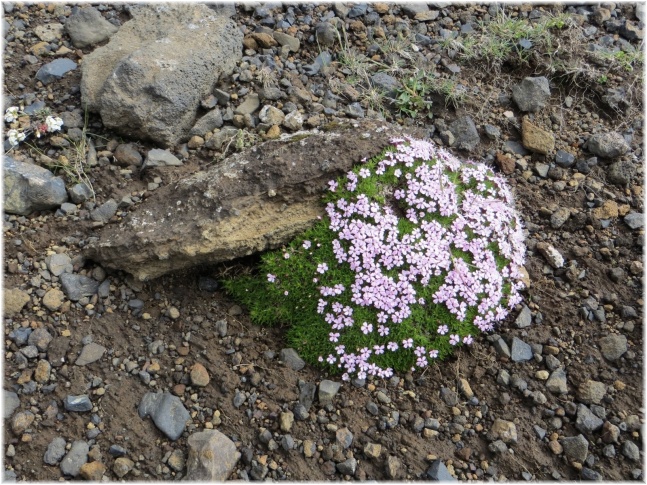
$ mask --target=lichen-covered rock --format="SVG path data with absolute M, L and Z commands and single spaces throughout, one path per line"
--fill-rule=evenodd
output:
M 126 217 L 123 222 L 104 227 L 98 240 L 89 247 L 86 254 L 89 258 L 102 262 L 103 267 L 127 271 L 143 282 L 174 270 L 229 260 L 280 246 L 313 224 L 325 212 L 319 199 L 327 187 L 328 181 L 342 175 L 363 158 L 377 155 L 389 142 L 392 137 L 403 135 L 400 128 L 375 120 L 342 123 L 325 127 L 320 131 L 289 136 L 266 142 L 236 154 L 206 171 L 201 171 L 174 184 L 159 189 L 141 205 L 139 210 Z
M 124 24 L 111 38 L 109 43 L 86 56 L 82 65 L 82 102 L 89 110 L 99 112 L 105 126 L 128 136 L 151 139 L 166 146 L 174 145 L 186 136 L 194 123 L 200 101 L 210 93 L 220 76 L 229 74 L 242 54 L 242 33 L 233 21 L 216 13 L 203 4 L 169 4 L 142 4 L 130 9 L 132 19 Z

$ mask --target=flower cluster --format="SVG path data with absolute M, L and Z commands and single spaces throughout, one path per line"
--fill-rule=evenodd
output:
M 278 295 L 290 289 L 291 307 L 275 315 L 280 319 L 311 307 L 317 318 L 291 317 L 293 339 L 305 353 L 316 352 L 311 358 L 343 373 L 343 378 L 375 376 L 390 377 L 395 370 L 423 369 L 435 360 L 445 358 L 458 346 L 472 344 L 477 333 L 491 331 L 521 299 L 519 292 L 522 288 L 520 268 L 524 263 L 525 249 L 521 222 L 515 210 L 512 195 L 504 180 L 485 165 L 469 161 L 464 163 L 430 142 L 406 138 L 393 140 L 393 146 L 375 159 L 367 161 L 340 180 L 330 182 L 326 216 L 316 228 L 282 252 L 266 259 L 268 289 Z
M 61 118 L 45 114 L 41 116 L 37 116 L 37 121 L 33 122 L 29 118 L 29 114 L 25 113 L 21 108 L 15 106 L 7 108 L 4 116 L 5 122 L 10 124 L 11 128 L 7 132 L 7 138 L 12 147 L 17 145 L 28 137 L 32 132 L 39 139 L 42 134 L 55 132 L 61 130 L 63 123 Z M 21 118 L 25 118 L 25 123 L 19 123 Z

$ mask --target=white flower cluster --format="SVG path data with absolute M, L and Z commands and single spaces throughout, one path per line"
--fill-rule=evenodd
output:
M 35 127 L 29 128 L 25 132 L 14 129 L 10 129 L 7 133 L 8 140 L 11 146 L 16 146 L 27 138 L 28 135 L 34 132 L 39 139 L 43 132 L 47 132 L 49 133 L 61 130 L 64 121 L 61 118 L 52 116 L 47 116 L 44 123 L 37 123 Z M 4 116 L 5 122 L 12 123 L 18 119 L 19 115 L 27 115 L 18 107 L 15 106 L 7 108 Z
M 47 116 L 45 123 L 47 127 L 47 131 L 50 132 L 59 131 L 61 128 L 63 124 L 63 120 L 59 117 Z
M 19 108 L 14 106 L 7 109 L 5 115 L 5 121 L 9 123 L 11 123 L 18 119 Z
M 7 132 L 8 139 L 11 145 L 14 146 L 18 145 L 21 141 L 25 140 L 26 136 L 24 132 L 20 132 L 16 129 L 12 129 Z

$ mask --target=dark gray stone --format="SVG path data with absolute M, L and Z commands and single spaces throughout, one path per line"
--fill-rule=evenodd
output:
M 510 358 L 511 354 L 510 349 L 508 345 L 503 339 L 499 337 L 492 342 L 492 344 L 496 351 L 499 356 Z
M 555 163 L 560 167 L 565 168 L 569 168 L 575 164 L 575 156 L 570 153 L 566 152 L 562 150 L 558 150 L 555 157 Z
M 449 129 L 455 138 L 455 147 L 461 150 L 472 151 L 480 142 L 480 137 L 473 120 L 468 115 L 463 117 L 459 118 L 449 125 Z
M 36 165 L 17 161 L 6 155 L 3 162 L 4 172 L 4 211 L 11 214 L 28 215 L 35 211 L 47 210 L 57 208 L 68 199 L 64 180 L 60 177 L 56 177 L 48 170 Z
M 422 13 L 429 11 L 429 7 L 424 3 L 409 3 L 401 5 L 401 9 L 403 13 L 413 19 L 417 14 Z
M 138 408 L 140 419 L 150 415 L 157 428 L 161 430 L 168 438 L 174 441 L 180 438 L 186 426 L 187 421 L 191 419 L 190 415 L 179 398 L 167 392 L 147 393 L 142 399 Z
M 364 118 L 365 114 L 364 110 L 359 102 L 356 102 L 349 104 L 344 111 L 347 115 L 348 116 L 352 118 Z
M 632 212 L 627 215 L 623 219 L 626 224 L 632 229 L 641 229 L 644 225 L 644 214 L 640 213 Z
M 640 448 L 632 441 L 626 440 L 623 445 L 621 451 L 624 456 L 630 460 L 636 462 L 640 461 Z
M 527 77 L 518 85 L 512 87 L 512 97 L 515 102 L 522 111 L 531 112 L 537 112 L 545 106 L 547 101 L 550 96 L 549 80 L 545 77 L 540 77 Z
M 81 466 L 88 462 L 88 458 L 89 446 L 87 442 L 78 440 L 73 442 L 70 450 L 63 459 L 60 464 L 61 472 L 65 475 L 75 477 L 79 474 Z
M 196 135 L 204 137 L 208 133 L 216 128 L 220 128 L 223 124 L 222 118 L 222 114 L 218 108 L 208 111 L 208 113 L 198 120 L 189 133 L 190 136 Z
M 384 92 L 388 97 L 394 97 L 396 91 L 400 85 L 400 82 L 394 77 L 382 72 L 378 72 L 371 77 L 371 83 L 377 88 Z
M 79 396 L 67 395 L 64 400 L 64 406 L 67 411 L 76 412 L 84 412 L 92 410 L 92 403 L 87 395 L 77 395 Z
M 29 336 L 34 331 L 29 327 L 21 327 L 11 331 L 8 337 L 17 344 L 16 345 L 20 347 L 27 344 Z
M 286 366 L 295 371 L 299 371 L 305 367 L 305 363 L 294 349 L 290 348 L 280 350 L 280 358 Z
M 320 405 L 324 406 L 332 403 L 334 397 L 335 397 L 341 386 L 340 382 L 336 382 L 328 380 L 322 380 L 319 385 L 318 397 Z
M 3 390 L 4 407 L 3 410 L 4 415 L 4 419 L 8 419 L 12 416 L 16 409 L 18 409 L 20 405 L 20 399 L 16 393 L 11 391 Z
M 28 342 L 31 346 L 35 346 L 38 350 L 38 351 L 45 352 L 48 348 L 53 338 L 47 329 L 43 327 L 39 327 L 29 334 Z
M 72 40 L 72 44 L 78 48 L 83 48 L 97 44 L 110 38 L 114 33 L 118 31 L 118 27 L 106 20 L 96 8 L 92 7 L 86 7 L 79 10 L 68 18 L 65 24 L 65 29 Z
M 601 428 L 605 421 L 594 415 L 588 407 L 581 403 L 578 407 L 576 422 L 575 427 L 581 432 L 589 435 Z
M 49 84 L 60 79 L 68 72 L 77 69 L 77 64 L 71 60 L 66 58 L 59 58 L 41 67 L 36 74 L 36 79 L 40 81 L 45 85 Z
M 99 283 L 93 279 L 82 275 L 76 274 L 64 273 L 60 275 L 60 279 L 63 291 L 68 298 L 73 301 L 77 301 L 84 297 L 90 297 L 97 293 Z
M 444 403 L 448 406 L 456 406 L 458 403 L 458 397 L 457 393 L 446 387 L 442 387 L 440 390 L 440 396 Z
M 531 346 L 516 337 L 513 337 L 511 347 L 511 360 L 514 362 L 520 362 L 532 360 L 533 356 Z
M 598 472 L 587 467 L 583 467 L 581 471 L 581 475 L 582 480 L 591 481 L 601 481 L 603 480 L 603 476 L 599 473 Z
M 527 305 L 523 305 L 523 307 L 520 313 L 515 320 L 515 324 L 517 328 L 526 328 L 532 324 L 532 315 L 531 311 Z
M 551 393 L 556 394 L 566 394 L 568 391 L 567 383 L 567 379 L 565 371 L 561 368 L 556 368 L 552 373 L 549 378 L 546 382 L 546 387 Z
M 55 437 L 49 444 L 43 458 L 44 463 L 50 465 L 57 465 L 65 455 L 66 440 L 61 437 Z
M 357 461 L 354 457 L 346 460 L 342 462 L 337 464 L 336 467 L 338 472 L 344 475 L 348 475 L 353 476 L 357 468 Z
M 92 191 L 89 186 L 84 183 L 78 183 L 71 187 L 68 191 L 70 198 L 74 204 L 80 204 L 92 197 Z
M 146 158 L 142 167 L 143 168 L 170 166 L 181 166 L 182 162 L 168 150 L 156 149 L 151 149 L 147 154 Z
M 125 456 L 127 454 L 127 450 L 119 445 L 112 444 L 107 452 L 112 456 L 116 458 Z
M 315 38 L 318 43 L 323 47 L 329 47 L 335 44 L 339 40 L 340 36 L 337 30 L 331 23 L 326 21 L 318 23 L 315 27 Z
M 501 135 L 501 132 L 499 128 L 493 125 L 487 124 L 485 125 L 484 126 L 484 130 L 486 135 L 490 140 L 494 140 L 498 139 Z
M 118 209 L 118 203 L 114 199 L 110 199 L 102 204 L 91 212 L 90 216 L 93 221 L 98 222 L 105 224 L 109 222 L 111 218 L 115 215 Z
M 523 144 L 517 141 L 509 140 L 503 143 L 503 151 L 507 153 L 516 154 L 522 155 L 523 156 L 531 154 L 523 145 Z
M 587 147 L 588 151 L 595 155 L 606 158 L 615 158 L 628 152 L 629 146 L 623 136 L 617 132 L 604 132 L 592 135 L 587 142 Z

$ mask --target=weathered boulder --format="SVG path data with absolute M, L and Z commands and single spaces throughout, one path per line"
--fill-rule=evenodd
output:
M 363 158 L 376 156 L 395 137 L 403 134 L 400 128 L 377 120 L 364 120 L 330 124 L 317 131 L 283 136 L 279 139 L 268 141 L 231 156 L 216 166 L 159 189 L 119 224 L 112 224 L 101 229 L 100 236 L 87 247 L 86 256 L 102 263 L 102 267 L 125 270 L 141 281 L 155 278 L 171 271 L 229 260 L 281 246 L 314 223 L 324 212 L 320 197 L 327 189 L 329 181 L 343 174 Z
M 61 177 L 54 176 L 52 172 L 42 167 L 33 164 L 17 161 L 6 155 L 3 162 L 4 172 L 4 211 L 11 214 L 27 215 L 38 210 L 45 210 L 57 208 L 68 199 L 64 181 Z
M 143 4 L 131 9 L 132 19 L 124 24 L 105 46 L 99 48 L 84 58 L 81 84 L 82 102 L 91 111 L 99 112 L 105 125 L 127 136 L 150 139 L 166 146 L 173 145 L 185 138 L 194 123 L 200 100 L 210 93 L 220 76 L 230 74 L 242 53 L 242 34 L 233 21 L 216 13 L 204 4 Z

